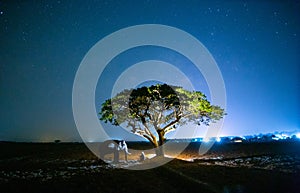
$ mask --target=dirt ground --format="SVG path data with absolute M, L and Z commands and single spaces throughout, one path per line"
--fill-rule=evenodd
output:
M 245 143 L 241 144 L 216 144 L 204 155 L 198 154 L 199 143 L 192 143 L 173 160 L 175 145 L 165 149 L 166 158 L 158 157 L 152 158 L 154 152 L 144 150 L 150 147 L 146 144 L 128 143 L 129 147 L 139 150 L 129 155 L 127 164 L 124 160 L 124 155 L 120 154 L 120 164 L 129 167 L 139 167 L 153 162 L 167 159 L 168 163 L 157 168 L 145 170 L 131 170 L 119 168 L 117 164 L 108 164 L 97 158 L 83 143 L 61 143 L 57 144 L 47 143 L 13 143 L 1 142 L 0 147 L 1 151 L 0 158 L 0 192 L 94 192 L 196 192 L 222 192 L 226 193 L 258 192 L 288 192 L 293 193 L 300 192 L 299 186 L 300 182 L 300 142 Z M 137 162 L 141 150 L 147 152 L 148 159 L 143 162 Z M 112 160 L 113 155 L 108 155 L 104 158 L 109 162 Z

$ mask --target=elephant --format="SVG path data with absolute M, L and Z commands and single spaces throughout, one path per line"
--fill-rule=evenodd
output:
M 116 140 L 108 140 L 103 142 L 102 142 L 99 147 L 99 154 L 101 159 L 104 160 L 105 155 L 113 153 L 114 155 L 113 163 L 114 161 L 114 163 L 118 163 L 119 161 L 119 152 L 120 150 L 119 145 L 120 141 Z
M 116 163 L 120 162 L 119 161 L 119 153 L 120 151 L 124 151 L 125 159 L 126 162 L 128 162 L 127 155 L 128 155 L 132 154 L 128 152 L 128 148 L 126 143 L 125 140 L 120 140 L 122 141 L 116 140 L 109 140 L 102 142 L 100 145 L 99 151 L 99 155 L 102 160 L 104 160 L 104 156 L 107 154 L 111 154 L 112 153 L 114 154 L 114 158 L 113 162 Z

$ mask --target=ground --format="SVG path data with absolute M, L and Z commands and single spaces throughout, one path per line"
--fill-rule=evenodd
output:
M 211 150 L 203 156 L 198 154 L 199 143 L 191 143 L 182 154 L 178 155 L 176 159 L 166 158 L 153 158 L 141 163 L 137 161 L 138 153 L 129 154 L 129 162 L 125 164 L 122 153 L 119 160 L 123 166 L 132 167 L 138 167 L 142 164 L 147 164 L 156 159 L 170 159 L 168 163 L 157 168 L 145 170 L 130 170 L 117 168 L 118 164 L 112 165 L 99 160 L 83 143 L 61 143 L 57 144 L 51 143 L 3 143 L 1 145 L 0 166 L 0 187 L 1 192 L 82 192 L 196 192 L 268 192 L 299 192 L 298 187 L 300 180 L 300 142 L 281 142 L 259 143 L 229 144 L 215 144 Z M 128 143 L 128 147 L 139 149 L 149 148 L 144 144 Z M 166 157 L 173 157 L 172 149 L 166 149 Z M 109 163 L 112 159 L 112 155 L 107 155 L 106 158 Z M 150 159 L 152 154 L 146 154 Z

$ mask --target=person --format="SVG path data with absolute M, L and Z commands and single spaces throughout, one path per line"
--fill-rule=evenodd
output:
M 126 144 L 125 140 L 121 140 L 123 141 L 119 143 L 119 149 L 124 151 L 125 157 L 125 161 L 128 162 L 128 157 L 126 156 L 131 154 L 128 150 L 127 144 Z
M 140 156 L 139 162 L 140 161 L 141 162 L 145 160 L 146 158 L 145 154 L 144 153 L 143 151 Z

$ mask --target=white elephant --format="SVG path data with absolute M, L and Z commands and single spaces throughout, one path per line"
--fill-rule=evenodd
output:
M 119 161 L 119 153 L 120 151 L 124 151 L 125 159 L 126 163 L 128 161 L 127 156 L 128 155 L 132 154 L 128 152 L 128 148 L 126 143 L 124 140 L 120 141 L 116 140 L 108 140 L 100 144 L 99 153 L 100 151 L 100 157 L 103 161 L 106 154 L 110 154 L 112 153 L 114 154 L 114 158 L 113 162 L 118 163 Z
M 120 149 L 118 143 L 119 145 L 120 141 L 114 140 L 108 140 L 103 142 L 102 142 L 99 147 L 99 154 L 101 159 L 104 160 L 105 155 L 113 153 L 114 155 L 114 157 L 113 162 L 118 163 L 119 161 L 119 153 Z

